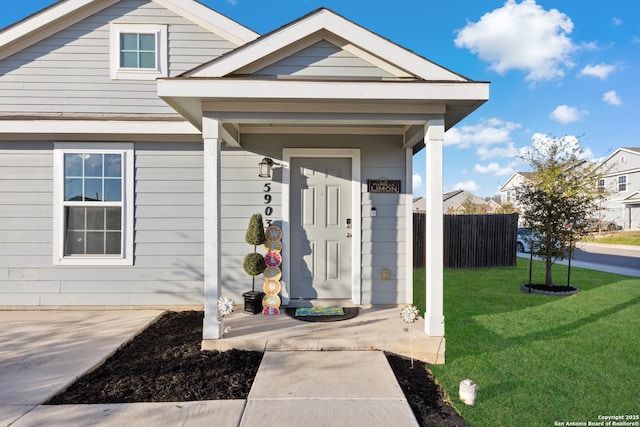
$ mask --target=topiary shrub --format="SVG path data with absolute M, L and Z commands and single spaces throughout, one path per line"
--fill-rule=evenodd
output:
M 258 213 L 251 216 L 247 230 L 245 236 L 245 241 L 249 244 L 254 245 L 254 253 L 255 251 L 255 246 L 264 244 L 266 241 L 266 237 L 263 222 L 262 215 Z
M 261 273 L 263 273 L 266 267 L 264 256 L 256 252 L 256 246 L 264 244 L 267 240 L 265 234 L 262 216 L 259 212 L 251 216 L 245 236 L 245 241 L 249 244 L 254 245 L 254 252 L 246 255 L 243 261 L 243 265 L 245 272 L 253 277 L 252 292 L 255 292 L 255 276 Z
M 246 273 L 253 276 L 263 273 L 266 268 L 266 263 L 264 258 L 261 254 L 253 252 L 246 255 L 243 261 L 243 267 Z

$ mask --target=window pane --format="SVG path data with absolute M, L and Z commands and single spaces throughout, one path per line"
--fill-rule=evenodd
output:
M 117 230 L 121 230 L 121 207 L 111 207 L 106 209 L 106 225 L 105 229 L 110 231 Z
M 84 201 L 103 201 L 102 192 L 102 185 L 103 179 L 87 178 L 85 180 L 85 184 Z
M 85 166 L 85 171 L 83 175 L 93 177 L 102 177 L 103 175 L 102 171 L 103 159 L 103 154 L 84 154 Z
M 72 232 L 68 231 L 65 241 L 65 256 L 81 254 L 85 254 L 84 243 L 84 232 Z
M 155 53 L 151 53 L 144 52 L 140 53 L 140 68 L 156 68 Z
M 86 254 L 94 254 L 92 255 L 101 254 L 105 254 L 104 236 L 104 232 L 86 232 Z
M 82 176 L 82 165 L 83 161 L 82 158 L 82 154 L 64 154 L 64 173 L 65 177 L 78 177 Z
M 138 56 L 137 52 L 122 52 L 121 55 L 121 62 L 120 66 L 124 68 L 138 68 Z
M 105 208 L 84 208 L 86 211 L 86 229 L 94 231 L 97 230 L 104 230 L 105 223 L 104 218 L 104 214 Z
M 82 178 L 73 178 L 71 179 L 65 179 L 64 190 L 65 195 L 64 196 L 64 201 L 82 201 Z
M 121 34 L 121 50 L 133 51 L 137 51 L 138 49 L 138 34 L 130 34 L 125 33 Z
M 122 201 L 121 183 L 121 179 L 105 179 L 104 184 L 104 201 Z
M 107 232 L 106 235 L 105 253 L 112 255 L 117 254 L 121 254 L 121 232 Z
M 140 34 L 139 37 L 140 42 L 139 49 L 142 51 L 148 51 L 155 52 L 155 34 Z
M 120 154 L 104 154 L 104 170 L 105 168 L 104 175 L 106 177 L 121 177 L 122 173 L 122 169 L 121 165 L 122 159 Z
M 69 207 L 65 209 L 67 221 L 67 230 L 85 230 L 85 208 L 79 207 Z

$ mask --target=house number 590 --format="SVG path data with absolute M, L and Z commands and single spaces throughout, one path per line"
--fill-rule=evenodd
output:
M 269 194 L 271 191 L 271 183 L 265 183 L 264 186 L 263 190 L 266 194 L 264 196 L 264 204 L 267 205 L 271 204 L 272 200 L 273 199 L 271 194 Z M 266 217 L 272 216 L 273 212 L 273 207 L 269 206 L 266 206 L 264 212 Z M 267 224 L 267 226 L 271 226 L 273 221 L 272 219 L 266 218 L 265 221 Z

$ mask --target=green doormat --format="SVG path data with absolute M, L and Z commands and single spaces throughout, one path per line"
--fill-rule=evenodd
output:
M 342 307 L 298 307 L 296 309 L 295 316 L 303 317 L 304 316 L 344 316 L 344 311 Z
M 288 307 L 284 310 L 286 314 L 298 320 L 310 322 L 331 322 L 351 319 L 355 317 L 359 314 L 359 307 L 302 307 Z

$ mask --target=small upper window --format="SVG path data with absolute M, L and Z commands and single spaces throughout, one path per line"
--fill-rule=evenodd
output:
M 598 181 L 598 191 L 599 193 L 603 193 L 605 190 L 605 180 L 604 178 L 600 178 Z
M 111 23 L 111 79 L 120 79 L 151 80 L 168 75 L 168 54 L 167 25 L 145 24 L 125 24 Z

